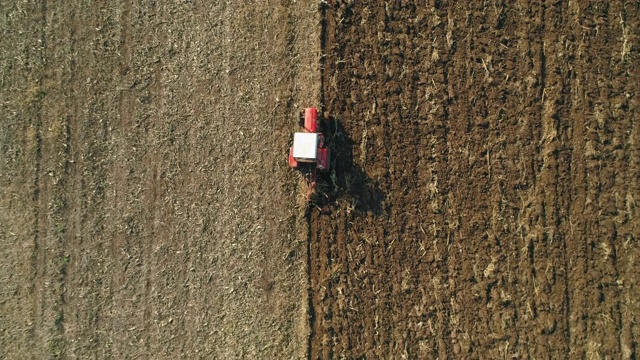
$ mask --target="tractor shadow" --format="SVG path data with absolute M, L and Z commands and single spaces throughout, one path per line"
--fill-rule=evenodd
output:
M 356 212 L 379 215 L 383 213 L 383 202 L 386 196 L 373 179 L 369 177 L 361 167 L 355 164 L 353 152 L 354 147 L 360 145 L 347 135 L 341 123 L 332 116 L 322 122 L 322 130 L 327 135 L 326 144 L 330 149 L 331 153 L 330 166 L 330 171 L 326 173 L 318 173 L 318 181 L 316 195 L 311 201 L 321 209 L 331 208 L 340 200 L 346 200 Z

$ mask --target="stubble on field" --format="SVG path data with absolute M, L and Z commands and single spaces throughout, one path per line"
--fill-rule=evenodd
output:
M 306 356 L 308 329 L 307 320 L 306 223 L 299 199 L 301 180 L 286 169 L 286 150 L 298 109 L 319 100 L 319 15 L 316 5 L 289 3 L 244 5 L 240 3 L 125 1 L 99 3 L 41 1 L 37 3 L 4 2 L 2 6 L 1 75 L 2 102 L 0 199 L 1 244 L 0 357 L 134 357 L 139 356 L 170 357 L 269 358 Z

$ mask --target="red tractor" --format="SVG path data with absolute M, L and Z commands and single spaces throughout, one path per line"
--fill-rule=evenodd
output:
M 330 167 L 330 150 L 324 146 L 324 134 L 318 131 L 317 108 L 310 107 L 305 109 L 300 116 L 304 131 L 294 133 L 294 142 L 289 152 L 289 166 L 292 168 L 298 168 L 301 163 L 309 163 L 316 164 L 316 168 L 322 171 L 328 171 Z
M 300 121 L 303 131 L 294 133 L 294 137 L 293 146 L 290 148 L 288 161 L 290 168 L 298 168 L 305 163 L 311 165 L 312 169 L 307 177 L 309 186 L 307 197 L 308 200 L 315 187 L 316 179 L 316 169 L 325 172 L 330 171 L 330 150 L 325 145 L 325 137 L 323 133 L 318 131 L 318 117 L 316 108 L 310 107 L 300 113 Z

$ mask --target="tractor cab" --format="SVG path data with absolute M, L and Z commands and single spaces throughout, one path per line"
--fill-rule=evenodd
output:
M 307 163 L 316 164 L 316 168 L 322 171 L 329 171 L 329 149 L 325 147 L 324 140 L 324 135 L 318 131 L 317 109 L 312 107 L 306 109 L 301 116 L 301 122 L 303 125 L 303 131 L 294 133 L 294 137 L 293 146 L 290 148 L 288 161 L 291 168 L 298 168 L 301 163 Z

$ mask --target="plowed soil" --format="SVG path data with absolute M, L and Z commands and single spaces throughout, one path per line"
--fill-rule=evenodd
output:
M 331 196 L 310 212 L 310 254 L 313 316 L 311 358 L 556 358 L 637 358 L 640 335 L 639 240 L 640 223 L 637 202 L 640 196 L 638 101 L 640 74 L 638 54 L 640 10 L 637 1 L 592 2 L 574 1 L 429 1 L 422 7 L 407 1 L 336 1 L 324 6 L 323 63 L 323 100 L 337 125 L 333 142 L 337 168 L 327 181 Z

